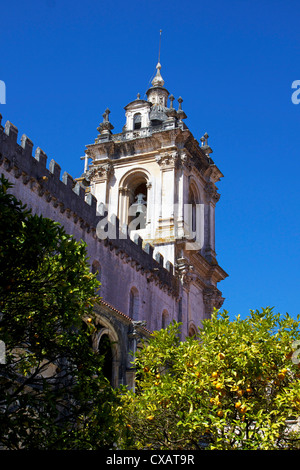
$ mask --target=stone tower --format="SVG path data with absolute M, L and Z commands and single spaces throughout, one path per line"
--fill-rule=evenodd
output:
M 69 234 L 86 243 L 91 270 L 101 282 L 99 297 L 94 306 L 96 330 L 92 339 L 94 350 L 101 350 L 103 341 L 112 345 L 107 357 L 110 382 L 115 386 L 122 383 L 134 388 L 134 370 L 132 366 L 132 356 L 142 338 L 148 337 L 152 331 L 166 327 L 173 320 L 181 323 L 181 339 L 196 334 L 202 320 L 210 317 L 214 307 L 221 308 L 224 299 L 217 286 L 227 275 L 217 262 L 215 248 L 215 207 L 219 197 L 216 184 L 223 175 L 212 160 L 207 134 L 203 135 L 199 144 L 185 124 L 186 115 L 182 108 L 182 98 L 178 98 L 178 107 L 174 108 L 174 98 L 164 86 L 159 62 L 156 73 L 145 99 L 139 97 L 125 106 L 126 121 L 121 133 L 114 133 L 107 109 L 98 128 L 99 134 L 94 143 L 86 146 L 84 174 L 75 180 L 66 172 L 61 176 L 60 165 L 52 158 L 47 168 L 47 154 L 39 147 L 33 152 L 34 143 L 23 133 L 18 144 L 18 129 L 8 120 L 3 128 L 0 113 L 0 170 L 13 185 L 13 194 L 31 209 L 33 213 L 47 217 L 61 224 Z
M 98 128 L 99 133 L 94 143 L 86 146 L 84 174 L 80 180 L 97 200 L 99 214 L 107 213 L 107 220 L 113 221 L 117 218 L 125 238 L 141 237 L 143 245 L 147 244 L 152 245 L 156 259 L 166 267 L 173 265 L 179 280 L 179 312 L 177 320 L 180 321 L 184 310 L 189 326 L 189 334 L 194 334 L 193 325 L 199 325 L 201 319 L 209 317 L 213 307 L 220 308 L 224 300 L 216 284 L 227 276 L 226 272 L 217 264 L 215 248 L 215 207 L 219 197 L 216 184 L 223 175 L 211 158 L 212 149 L 208 146 L 208 134 L 204 135 L 198 143 L 184 122 L 187 117 L 182 108 L 182 97 L 178 98 L 178 109 L 174 108 L 174 98 L 164 86 L 164 81 L 161 74 L 161 64 L 158 63 L 152 85 L 146 92 L 147 99 L 141 99 L 139 93 L 136 99 L 125 106 L 126 121 L 121 133 L 112 133 L 114 128 L 109 119 L 109 108 L 103 115 L 103 119 Z

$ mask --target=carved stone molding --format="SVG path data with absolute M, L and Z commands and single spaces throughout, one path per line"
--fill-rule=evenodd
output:
M 126 196 L 129 195 L 130 191 L 128 187 L 124 187 L 122 186 L 120 187 L 119 188 L 119 192 L 122 196 Z
M 114 168 L 112 163 L 108 162 L 100 165 L 96 165 L 91 168 L 86 174 L 86 178 L 90 181 L 95 180 L 99 181 L 102 180 L 109 180 L 114 173 Z
M 214 286 L 210 286 L 210 287 L 205 288 L 203 292 L 203 298 L 205 310 L 205 318 L 210 318 L 214 308 L 219 309 L 222 307 L 224 300 L 220 291 Z
M 178 169 L 184 167 L 191 171 L 192 167 L 192 161 L 191 157 L 189 153 L 181 150 L 181 151 L 168 152 L 160 154 L 156 157 L 156 162 L 160 165 L 162 169 L 170 169 L 174 168 Z
M 178 153 L 176 152 L 168 152 L 157 155 L 156 160 L 156 161 L 160 166 L 162 170 L 167 169 L 167 170 L 175 168 L 177 164 L 178 160 Z
M 223 176 L 222 172 L 219 170 L 215 164 L 211 165 L 205 170 L 204 175 L 206 178 L 215 183 L 216 182 L 220 180 Z
M 180 279 L 183 286 L 187 288 L 189 288 L 192 281 L 196 280 L 197 276 L 193 271 L 194 270 L 193 266 L 189 264 L 187 260 L 184 258 L 178 258 L 175 266 L 176 272 Z
M 181 151 L 179 161 L 179 166 L 187 168 L 188 171 L 191 171 L 192 167 L 192 161 L 190 156 L 187 152 L 183 151 Z
M 204 191 L 205 189 L 205 198 L 207 203 L 209 204 L 210 202 L 217 203 L 220 198 L 220 194 L 217 191 L 217 189 L 213 182 L 208 182 L 205 186 Z

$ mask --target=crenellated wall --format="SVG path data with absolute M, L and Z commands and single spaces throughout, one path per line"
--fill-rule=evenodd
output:
M 174 271 L 174 266 L 167 262 L 165 268 L 163 258 L 158 252 L 154 257 L 152 245 L 146 244 L 143 248 L 141 238 L 137 237 L 133 240 L 124 237 L 124 233 L 119 230 L 119 222 L 117 218 L 110 225 L 109 233 L 116 233 L 116 238 L 99 239 L 97 235 L 97 226 L 102 217 L 97 212 L 97 200 L 92 194 L 88 192 L 66 172 L 61 177 L 61 169 L 57 162 L 51 160 L 47 168 L 47 154 L 38 147 L 33 154 L 33 142 L 24 134 L 18 144 L 18 129 L 11 123 L 7 121 L 4 128 L 1 124 L 3 118 L 0 114 L 0 170 L 14 185 L 12 190 L 13 194 L 36 213 L 52 219 L 62 224 L 67 232 L 79 240 L 83 240 L 87 245 L 87 250 L 91 265 L 95 260 L 100 263 L 101 271 L 101 297 L 120 312 L 129 315 L 130 301 L 129 295 L 132 287 L 138 288 L 140 302 L 139 317 L 134 320 L 145 320 L 149 330 L 159 329 L 162 325 L 162 311 L 167 311 L 169 315 L 169 320 L 177 319 L 180 312 L 180 305 L 178 293 L 178 279 Z

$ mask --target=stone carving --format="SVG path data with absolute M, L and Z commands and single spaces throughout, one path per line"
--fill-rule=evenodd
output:
M 175 168 L 178 160 L 178 154 L 177 152 L 173 152 L 171 153 L 163 153 L 156 156 L 156 162 L 160 165 L 161 169 L 170 169 Z
M 109 121 L 109 117 L 110 111 L 107 107 L 103 115 L 103 122 L 98 125 L 100 126 L 96 129 L 98 130 L 100 134 L 111 134 L 111 130 L 115 128 L 114 127 Z
M 213 182 L 208 182 L 205 186 L 205 194 L 206 202 L 209 204 L 212 200 L 212 202 L 217 203 L 220 198 L 220 194 L 217 191 L 217 189 Z
M 184 287 L 189 287 L 190 283 L 196 279 L 197 277 L 195 273 L 193 273 L 193 266 L 189 264 L 187 260 L 184 258 L 179 258 L 178 257 L 176 267 L 175 265 L 176 272 L 180 279 Z
M 109 180 L 110 178 L 114 173 L 114 168 L 112 163 L 108 162 L 100 165 L 97 165 L 93 166 L 90 170 L 89 169 L 85 175 L 85 176 L 88 181 L 97 180 L 97 181 L 102 180 Z
M 210 287 L 205 288 L 203 292 L 203 300 L 205 308 L 205 318 L 210 318 L 214 308 L 219 309 L 222 307 L 224 300 L 220 291 L 214 286 L 210 286 Z

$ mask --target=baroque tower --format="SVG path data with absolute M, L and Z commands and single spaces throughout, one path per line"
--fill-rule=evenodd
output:
M 61 176 L 61 167 L 53 158 L 47 167 L 47 154 L 39 147 L 33 152 L 34 143 L 24 133 L 18 143 L 18 128 L 8 121 L 3 128 L 0 113 L 0 170 L 13 185 L 13 194 L 37 214 L 58 221 L 74 239 L 85 241 L 91 268 L 101 282 L 99 297 L 94 306 L 96 330 L 92 339 L 93 349 L 102 351 L 103 345 L 109 344 L 106 358 L 108 377 L 113 385 L 125 384 L 134 389 L 134 370 L 132 366 L 132 356 L 141 338 L 148 337 L 151 332 L 166 326 L 173 320 L 181 323 L 181 338 L 196 334 L 202 320 L 210 317 L 214 307 L 221 308 L 224 299 L 217 285 L 228 276 L 217 262 L 215 248 L 215 207 L 219 199 L 216 184 L 223 175 L 211 158 L 212 151 L 208 143 L 208 135 L 204 134 L 198 143 L 184 122 L 187 117 L 182 108 L 182 98 L 178 98 L 178 106 L 175 110 L 174 98 L 164 86 L 159 62 L 156 73 L 145 99 L 138 98 L 125 106 L 125 123 L 121 133 L 114 133 L 107 108 L 98 129 L 99 133 L 94 143 L 86 146 L 84 174 L 76 180 L 66 172 Z
M 179 303 L 177 321 L 187 320 L 187 333 L 193 335 L 202 319 L 210 317 L 213 307 L 220 308 L 224 300 L 216 284 L 228 275 L 217 263 L 215 248 L 215 208 L 219 197 L 216 184 L 223 176 L 211 157 L 212 150 L 208 144 L 208 134 L 204 134 L 199 143 L 194 137 L 184 121 L 187 117 L 182 108 L 182 97 L 178 98 L 178 108 L 174 107 L 174 97 L 165 87 L 161 72 L 161 65 L 158 61 L 152 85 L 146 92 L 147 99 L 141 99 L 139 93 L 136 99 L 125 106 L 126 121 L 121 133 L 112 133 L 114 128 L 109 119 L 110 112 L 107 108 L 98 129 L 99 133 L 94 143 L 86 146 L 84 174 L 79 180 L 96 199 L 99 214 L 106 215 L 98 227 L 98 237 L 114 238 L 114 234 L 105 232 L 107 221 L 117 222 L 124 237 L 137 238 L 142 239 L 142 245 L 151 246 L 157 261 L 169 270 L 172 268 L 179 281 L 178 296 Z M 149 322 L 146 314 L 140 311 L 140 319 Z

